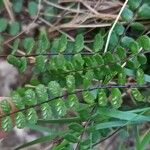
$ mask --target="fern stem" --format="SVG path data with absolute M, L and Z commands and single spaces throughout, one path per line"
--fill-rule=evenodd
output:
M 123 89 L 127 89 L 131 88 L 129 89 L 136 88 L 150 88 L 150 87 L 149 83 L 148 85 L 136 85 L 130 84 L 128 85 L 98 85 L 98 86 L 86 89 L 81 89 L 77 90 L 74 92 L 68 93 L 67 96 L 72 95 L 79 93 L 85 92 L 88 91 L 92 91 L 98 89 L 109 89 L 116 88 Z M 8 114 L 2 115 L 1 114 L 0 119 L 6 117 L 17 113 L 20 112 L 28 110 L 28 109 L 37 107 L 43 104 L 57 99 L 62 98 L 67 95 L 65 94 L 62 95 L 57 97 L 55 97 L 53 98 L 48 100 L 41 103 L 39 103 L 35 105 L 33 105 L 29 107 L 22 109 L 16 111 Z
M 49 53 L 35 54 L 21 55 L 14 55 L 12 56 L 19 57 L 35 57 L 40 55 L 47 56 L 56 56 L 61 54 L 65 56 L 72 56 L 77 54 L 86 55 L 93 55 L 97 53 L 83 52 L 81 53 Z M 0 55 L 0 57 L 6 57 L 9 55 Z

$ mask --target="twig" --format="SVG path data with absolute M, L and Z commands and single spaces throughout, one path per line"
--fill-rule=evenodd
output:
M 59 29 L 62 28 L 93 28 L 104 27 L 108 27 L 112 25 L 109 23 L 93 24 L 76 24 L 66 23 L 68 24 L 63 24 L 58 27 Z
M 109 32 L 106 43 L 104 51 L 104 53 L 106 53 L 109 45 L 109 43 L 111 36 L 112 33 L 114 28 L 116 25 L 122 13 L 128 2 L 128 0 L 126 0 L 121 9 L 116 19 Z
M 109 20 L 116 19 L 116 15 L 110 14 L 100 13 L 98 12 L 85 2 L 81 0 L 80 1 L 85 7 L 89 9 L 91 13 L 95 14 L 95 18 L 96 17 L 100 18 L 104 20 Z
M 5 7 L 12 22 L 13 21 L 15 20 L 12 9 L 11 8 L 11 4 L 9 0 L 3 0 Z
M 69 7 L 64 7 L 59 5 L 46 0 L 43 0 L 45 3 L 51 6 L 55 7 L 59 9 L 67 10 L 74 13 L 85 13 L 85 10 L 80 10 L 72 9 Z

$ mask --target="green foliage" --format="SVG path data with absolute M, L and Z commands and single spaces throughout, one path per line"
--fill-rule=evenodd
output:
M 149 112 L 149 97 L 145 94 L 143 88 L 149 88 L 150 76 L 145 74 L 147 71 L 147 54 L 150 49 L 150 38 L 146 27 L 140 22 L 134 22 L 134 12 L 137 11 L 137 16 L 144 18 L 149 18 L 149 4 L 136 0 L 135 1 L 129 0 L 128 4 L 121 14 L 121 23 L 117 22 L 112 32 L 110 37 L 108 50 L 104 53 L 103 52 L 107 35 L 107 29 L 99 32 L 95 31 L 88 37 L 79 31 L 74 40 L 71 41 L 65 32 L 54 39 L 50 39 L 47 29 L 42 27 L 39 32 L 38 36 L 33 37 L 25 36 L 16 38 L 11 41 L 9 54 L 6 59 L 10 64 L 17 68 L 19 72 L 23 74 L 30 69 L 32 73 L 32 80 L 20 88 L 12 92 L 10 98 L 0 102 L 0 107 L 1 129 L 5 131 L 10 131 L 15 126 L 20 129 L 28 127 L 43 131 L 51 131 L 38 125 L 53 124 L 65 124 L 65 133 L 60 133 L 50 136 L 46 136 L 19 147 L 24 147 L 54 139 L 59 137 L 61 141 L 55 145 L 54 149 L 72 149 L 72 143 L 76 143 L 80 149 L 92 149 L 99 139 L 109 136 L 108 133 L 117 127 L 122 128 L 129 125 L 137 125 L 137 124 L 150 121 Z M 2 35 L 6 32 L 12 36 L 17 35 L 20 31 L 20 23 L 16 21 L 8 23 L 8 19 L 0 18 L 0 31 Z M 38 14 L 38 5 L 37 1 L 29 1 L 27 4 L 27 13 L 33 18 Z M 23 0 L 13 0 L 12 8 L 17 13 L 21 12 Z M 55 9 L 47 6 L 44 12 L 48 14 L 43 17 L 52 22 Z M 149 139 L 149 135 L 146 134 L 138 146 L 143 148 Z M 131 33 L 128 33 L 128 27 L 132 27 L 131 28 Z M 137 32 L 134 36 L 132 30 Z M 1 37 L 1 43 L 5 40 Z M 0 45 L 3 51 L 3 46 Z M 128 24 L 126 29 L 126 22 Z

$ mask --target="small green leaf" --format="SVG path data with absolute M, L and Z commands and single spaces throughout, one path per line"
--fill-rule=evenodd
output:
M 80 65 L 82 67 L 84 65 L 84 61 L 81 55 L 82 54 L 75 54 L 73 57 L 73 61 L 72 59 L 74 67 L 77 69 L 79 69 Z
M 42 115 L 43 119 L 49 119 L 52 115 L 52 111 L 50 105 L 47 103 L 43 104 L 41 106 Z
M 22 101 L 22 99 L 20 95 L 16 92 L 14 92 L 11 94 L 12 100 L 18 110 L 23 109 L 25 108 L 24 101 Z
M 140 44 L 144 50 L 150 50 L 150 38 L 146 35 L 144 35 L 138 38 L 139 45 Z
M 118 73 L 122 72 L 123 69 L 120 64 L 117 63 L 110 66 L 112 67 L 110 69 L 114 72 Z
M 67 41 L 68 43 L 67 37 L 64 33 L 60 38 L 59 40 L 58 51 L 60 52 L 64 52 L 66 50 L 67 46 Z
M 126 36 L 124 36 L 121 41 L 121 45 L 124 47 L 130 48 L 129 47 L 130 43 L 135 41 L 134 40 L 134 39 L 130 37 Z
M 20 59 L 12 55 L 8 55 L 7 57 L 7 61 L 11 64 L 18 68 L 20 68 L 21 64 L 21 61 L 19 60 Z
M 15 116 L 15 123 L 17 127 L 17 128 L 21 129 L 25 127 L 26 125 L 26 120 L 25 116 L 22 112 L 18 112 Z
M 47 33 L 45 29 L 42 29 L 40 32 L 38 39 L 38 44 L 36 52 L 37 54 L 41 54 L 45 52 L 45 51 L 49 49 L 50 45 L 49 39 Z
M 32 16 L 36 16 L 38 11 L 38 4 L 36 2 L 32 1 L 31 0 L 28 4 L 28 10 L 30 15 Z
M 94 74 L 93 70 L 88 70 L 84 76 L 83 82 L 83 86 L 84 88 L 88 88 L 91 84 L 92 80 L 94 76 Z
M 116 54 L 117 52 L 117 54 L 121 60 L 126 58 L 126 52 L 124 48 L 120 46 L 117 48 Z
M 66 84 L 69 91 L 73 91 L 75 88 L 75 79 L 73 75 L 68 75 L 66 78 Z
M 140 48 L 138 42 L 134 41 L 135 42 L 131 42 L 129 45 L 129 47 L 131 51 L 133 54 L 137 54 L 138 53 Z
M 12 4 L 14 4 L 12 6 L 13 10 L 17 13 L 21 12 L 23 4 L 23 0 L 12 0 Z
M 11 110 L 11 107 L 8 101 L 6 100 L 4 100 L 0 102 L 0 107 L 3 111 L 4 113 L 9 114 Z
M 35 89 L 37 97 L 39 103 L 43 102 L 48 100 L 48 96 L 47 89 L 43 84 L 39 84 L 38 87 L 37 85 Z
M 144 96 L 140 93 L 138 89 L 135 88 L 131 90 L 131 93 L 134 99 L 137 101 L 142 102 L 140 101 L 145 101 L 145 100 Z
M 63 54 L 60 54 L 54 57 L 55 68 L 56 67 L 55 69 L 60 69 L 65 70 L 66 69 L 65 65 L 66 63 L 66 59 L 65 59 Z M 50 62 L 51 64 L 51 61 Z
M 50 48 L 54 51 L 58 51 L 59 49 L 58 50 L 59 42 L 59 38 L 55 38 L 52 42 L 52 47 Z
M 59 98 L 55 100 L 55 109 L 58 115 L 58 117 L 62 117 L 62 116 L 66 115 L 66 113 L 67 109 L 64 101 L 62 100 L 64 99 Z
M 72 108 L 77 108 L 79 106 L 79 102 L 77 97 L 74 93 L 73 95 L 69 95 L 67 98 L 67 106 L 68 106 Z
M 138 22 L 133 22 L 131 25 L 131 29 L 135 30 L 135 31 L 139 30 L 137 31 L 144 31 L 145 30 L 145 26 L 142 24 Z
M 143 70 L 139 68 L 136 72 L 136 80 L 139 85 L 141 85 L 145 83 L 145 79 Z
M 74 51 L 77 52 L 79 52 L 83 50 L 84 46 L 84 36 L 82 34 L 78 34 L 75 39 Z
M 121 15 L 122 19 L 126 21 L 130 21 L 133 17 L 133 12 L 129 9 L 126 7 L 123 11 Z
M 32 124 L 36 124 L 38 119 L 38 117 L 36 112 L 33 108 L 29 108 L 31 109 L 28 109 L 26 115 L 26 119 L 28 122 L 28 123 Z
M 122 102 L 122 98 L 120 90 L 117 88 L 113 88 L 111 91 L 111 103 L 114 108 L 118 108 L 121 107 Z
M 91 92 L 87 91 L 85 92 L 83 92 L 83 98 L 85 102 L 89 104 L 93 104 L 95 99 L 95 98 Z
M 17 35 L 19 33 L 20 29 L 20 23 L 16 21 L 14 21 L 10 23 L 9 28 L 9 33 L 13 36 Z
M 29 89 L 25 91 L 25 94 L 24 99 L 25 103 L 27 106 L 31 106 L 37 104 L 36 94 L 35 93 L 32 89 Z
M 137 9 L 140 5 L 142 0 L 136 0 L 132 1 L 134 0 L 129 0 L 128 3 L 129 7 L 133 10 Z
M 103 75 L 110 75 L 112 72 L 109 66 L 107 65 L 103 65 L 101 68 L 101 73 L 102 71 Z
M 96 61 L 98 64 L 103 65 L 104 63 L 103 57 L 101 55 L 97 54 L 96 53 L 93 57 Z
M 93 48 L 95 52 L 97 52 L 103 48 L 104 42 L 103 38 L 101 34 L 102 33 L 98 33 L 98 35 L 97 33 L 94 39 Z
M 50 83 L 49 81 L 48 88 L 48 89 L 50 92 L 54 97 L 61 96 L 62 94 L 62 89 L 59 84 L 59 83 L 55 81 L 51 81 Z
M 144 4 L 139 8 L 138 15 L 143 18 L 148 19 L 150 19 L 150 12 L 149 14 L 150 10 L 150 6 L 149 5 L 145 3 L 146 4 Z
M 111 52 L 107 52 L 105 53 L 103 59 L 104 57 L 104 62 L 107 63 L 116 61 L 114 59 L 114 58 L 113 54 Z
M 7 132 L 12 130 L 13 126 L 12 121 L 10 116 L 8 116 L 2 119 L 2 124 L 1 125 L 3 130 Z
M 27 54 L 30 54 L 32 51 L 34 47 L 35 43 L 34 39 L 30 37 L 26 38 L 23 40 L 23 46 Z
M 119 39 L 119 38 L 116 32 L 114 31 L 113 31 L 110 38 L 109 45 L 109 49 L 111 50 L 116 46 L 117 46 Z
M 45 63 L 46 57 L 42 55 L 39 55 L 34 58 L 36 58 L 35 63 L 35 67 L 36 71 L 42 73 L 46 70 Z
M 118 74 L 118 84 L 121 85 L 125 85 L 126 83 L 126 75 L 124 71 Z
M 147 60 L 147 57 L 143 54 L 139 54 L 137 57 L 137 58 L 140 64 L 141 63 L 142 65 L 146 64 Z
M 129 59 L 127 63 L 127 66 L 132 69 L 136 69 L 140 67 L 141 65 L 138 60 L 137 57 L 132 57 L 134 58 Z
M 2 32 L 6 30 L 8 23 L 8 21 L 4 18 L 0 18 L 0 32 Z
M 106 106 L 108 101 L 107 96 L 104 90 L 102 88 L 100 91 L 99 89 L 98 96 L 98 102 L 99 106 Z
M 112 31 L 115 31 L 118 35 L 122 35 L 123 34 L 125 29 L 123 25 L 121 23 L 117 23 L 115 26 L 114 30 Z

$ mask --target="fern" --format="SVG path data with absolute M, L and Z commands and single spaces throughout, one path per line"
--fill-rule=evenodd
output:
M 77 34 L 74 41 L 71 43 L 65 34 L 60 35 L 58 39 L 50 40 L 46 30 L 42 29 L 39 34 L 38 40 L 31 37 L 26 37 L 23 39 L 15 40 L 10 53 L 7 57 L 7 61 L 14 66 L 23 74 L 28 68 L 32 60 L 32 69 L 38 83 L 34 84 L 31 82 L 23 87 L 12 92 L 10 98 L 7 98 L 0 102 L 0 109 L 1 129 L 5 131 L 10 131 L 15 126 L 20 129 L 26 127 L 28 123 L 34 125 L 43 122 L 53 121 L 53 117 L 58 119 L 58 123 L 63 119 L 67 120 L 68 112 L 74 112 L 75 116 L 69 124 L 65 135 L 61 136 L 63 142 L 56 146 L 56 149 L 60 147 L 64 148 L 71 143 L 78 143 L 80 149 L 88 149 L 97 143 L 98 139 L 94 141 L 94 136 L 98 135 L 100 130 L 104 125 L 101 122 L 109 126 L 112 120 L 112 127 L 122 127 L 128 124 L 137 124 L 138 120 L 126 120 L 122 117 L 117 123 L 117 118 L 110 116 L 105 112 L 114 111 L 120 113 L 128 113 L 134 116 L 139 115 L 143 120 L 148 121 L 150 120 L 148 115 L 141 115 L 136 112 L 125 111 L 123 93 L 127 92 L 132 98 L 131 103 L 135 104 L 139 106 L 142 104 L 149 107 L 149 102 L 140 89 L 149 88 L 148 80 L 146 78 L 143 67 L 147 62 L 146 52 L 147 54 L 150 49 L 150 37 L 146 34 L 139 35 L 137 38 L 126 35 L 126 29 L 121 23 L 117 23 L 111 35 L 107 52 L 103 53 L 107 33 L 98 32 L 93 38 L 94 40 L 90 43 L 93 51 L 84 50 L 87 45 L 83 34 Z M 143 7 L 148 7 L 143 4 L 140 8 L 141 2 L 137 1 L 134 3 L 130 0 L 127 6 L 122 13 L 122 19 L 128 23 L 132 27 L 143 27 L 143 25 L 139 23 L 133 22 L 134 10 L 139 10 L 138 12 L 141 17 L 146 13 L 142 11 Z M 37 12 L 37 4 L 31 1 L 28 9 L 31 16 L 35 16 Z M 7 20 L 0 18 L 0 32 L 4 32 L 7 27 Z M 131 69 L 134 73 L 133 79 L 134 83 L 128 83 L 129 74 L 127 68 Z M 18 12 L 21 10 L 16 8 L 16 5 L 22 6 L 21 0 L 19 4 L 15 1 L 13 8 Z M 10 32 L 13 35 L 17 34 L 19 27 L 13 32 L 13 23 Z M 87 139 L 80 139 L 85 131 L 87 134 Z M 21 46 L 23 51 L 20 55 L 17 49 Z M 72 51 L 68 48 L 70 43 Z M 105 111 L 101 114 L 98 110 Z M 84 126 L 84 121 L 87 124 Z

